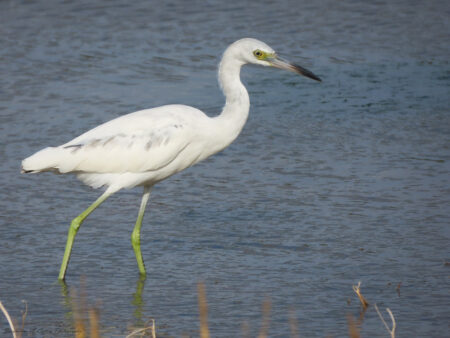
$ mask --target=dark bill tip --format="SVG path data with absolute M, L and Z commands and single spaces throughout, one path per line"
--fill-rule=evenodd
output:
M 320 82 L 322 81 L 320 78 L 313 73 L 307 69 L 302 67 L 299 65 L 292 63 L 291 63 L 276 56 L 274 57 L 269 59 L 270 64 L 274 67 L 291 71 L 304 76 Z
M 295 72 L 299 74 L 317 81 L 319 82 L 323 81 L 320 78 L 313 73 L 307 69 L 300 66 L 296 64 L 291 64 L 291 69 Z

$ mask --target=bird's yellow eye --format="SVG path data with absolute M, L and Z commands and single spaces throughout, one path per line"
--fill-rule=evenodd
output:
M 258 49 L 259 50 L 255 50 L 253 53 L 256 58 L 260 60 L 264 59 L 265 57 L 265 53 Z

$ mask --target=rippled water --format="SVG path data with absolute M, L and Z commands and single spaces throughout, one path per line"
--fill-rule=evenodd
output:
M 154 317 L 160 336 L 198 335 L 197 281 L 205 282 L 209 308 L 209 326 L 214 337 L 240 336 L 243 324 L 254 337 L 261 326 L 261 305 L 267 296 L 271 301 L 270 337 L 285 337 L 290 335 L 289 318 L 295 318 L 302 337 L 348 336 L 347 313 L 359 317 L 359 303 L 351 287 L 361 280 L 363 295 L 372 303 L 392 309 L 397 321 L 397 337 L 444 337 L 448 335 L 449 309 L 450 102 L 449 29 L 450 6 L 440 1 L 399 1 L 366 3 L 351 0 L 307 2 L 290 1 L 228 2 L 119 2 L 1 1 L 0 6 L 0 185 L 0 299 L 14 318 L 20 318 L 23 298 L 29 304 L 24 337 L 73 337 L 71 298 L 68 291 L 79 286 L 81 276 L 85 276 L 87 297 L 92 304 L 99 300 L 103 336 L 126 335 L 129 326 L 139 326 Z M 123 191 L 112 197 L 88 218 L 77 236 L 65 286 L 56 282 L 69 222 L 101 194 L 80 184 L 73 176 L 20 175 L 20 160 L 45 146 L 61 144 L 102 122 L 139 109 L 171 103 L 191 104 L 214 116 L 224 103 L 216 81 L 217 62 L 228 44 L 246 35 L 264 40 L 285 57 L 302 64 L 324 79 L 322 84 L 276 70 L 247 67 L 242 72 L 252 103 L 249 121 L 237 141 L 221 153 L 155 187 L 143 225 L 142 248 L 149 274 L 146 281 L 139 280 L 130 238 L 141 195 L 140 189 Z M 372 306 L 368 308 L 360 328 L 364 337 L 384 337 L 388 335 Z M 6 320 L 0 319 L 0 336 L 9 336 Z

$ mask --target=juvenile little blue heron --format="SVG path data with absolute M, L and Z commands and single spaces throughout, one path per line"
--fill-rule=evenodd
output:
M 184 169 L 189 167 L 224 149 L 234 141 L 241 131 L 247 119 L 250 105 L 248 92 L 240 80 L 240 68 L 247 63 L 286 69 L 318 81 L 321 79 L 301 66 L 284 61 L 266 44 L 255 39 L 245 38 L 232 43 L 224 52 L 218 71 L 219 82 L 226 98 L 226 103 L 220 115 L 210 118 L 198 109 L 183 105 L 168 105 L 139 111 L 119 117 L 94 128 L 63 145 L 45 148 L 22 161 L 22 172 L 31 173 L 50 171 L 63 174 L 72 172 L 84 183 L 94 188 L 106 187 L 105 192 L 90 206 L 72 221 L 70 226 L 64 255 L 58 279 L 64 280 L 75 236 L 86 217 L 110 196 L 121 189 L 143 186 L 144 190 L 138 216 L 131 238 L 140 274 L 146 274 L 140 246 L 140 231 L 147 202 L 153 185 Z

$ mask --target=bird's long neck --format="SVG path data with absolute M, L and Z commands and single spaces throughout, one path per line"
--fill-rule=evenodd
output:
M 226 51 L 219 66 L 219 71 L 218 75 L 220 84 L 226 99 L 225 105 L 220 115 L 215 118 L 218 128 L 223 136 L 227 143 L 226 146 L 232 142 L 240 133 L 248 117 L 250 104 L 248 92 L 240 80 L 240 70 L 243 64 L 232 55 Z

